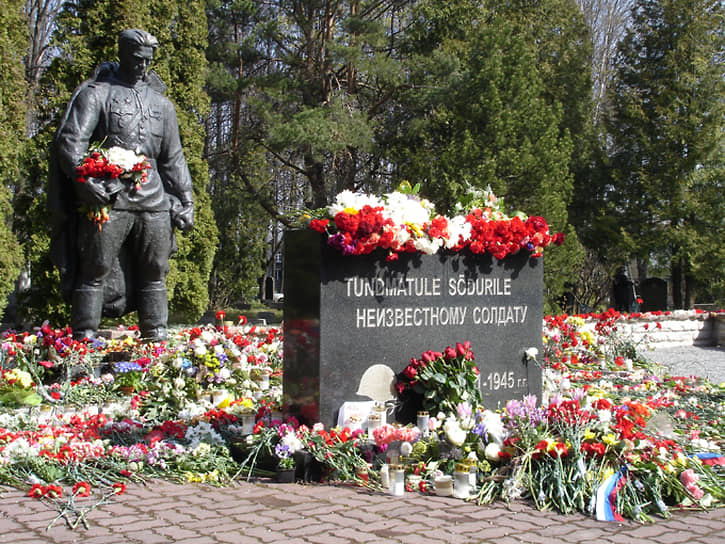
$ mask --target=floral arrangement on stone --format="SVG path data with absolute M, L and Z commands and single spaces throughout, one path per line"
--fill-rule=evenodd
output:
M 401 253 L 416 253 L 434 254 L 443 250 L 458 252 L 466 250 L 476 254 L 490 254 L 499 260 L 523 250 L 535 257 L 542 256 L 544 248 L 552 244 L 559 245 L 565 240 L 562 233 L 551 233 L 544 217 L 525 215 L 522 211 L 509 216 L 504 212 L 503 199 L 496 197 L 490 189 L 480 192 L 471 191 L 467 197 L 465 206 L 460 204 L 457 209 L 461 214 L 451 218 L 436 213 L 433 203 L 416 195 L 419 187 L 411 188 L 409 184 L 403 184 L 398 190 L 381 196 L 344 191 L 337 195 L 333 203 L 328 208 L 305 215 L 309 228 L 326 235 L 328 245 L 346 255 L 364 255 L 379 249 L 386 251 L 388 260 L 396 260 Z

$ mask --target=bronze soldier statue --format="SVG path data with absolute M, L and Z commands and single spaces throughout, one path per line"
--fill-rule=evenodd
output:
M 49 200 L 54 226 L 51 256 L 61 272 L 64 295 L 72 304 L 71 326 L 77 339 L 96 336 L 102 315 L 116 317 L 137 309 L 141 336 L 148 341 L 161 341 L 167 338 L 168 303 L 165 279 L 169 269 L 169 259 L 175 249 L 174 227 L 187 231 L 193 227 L 193 205 L 192 182 L 182 148 L 174 106 L 164 94 L 166 87 L 157 75 L 148 69 L 159 41 L 144 30 L 132 29 L 121 32 L 118 41 L 118 63 L 103 63 L 91 78 L 76 89 L 56 135 L 52 156 Z M 146 182 L 136 185 L 116 179 L 89 178 L 80 183 L 76 170 L 94 145 L 106 149 L 119 147 L 145 157 L 149 165 Z M 101 226 L 79 210 L 104 207 L 109 213 Z

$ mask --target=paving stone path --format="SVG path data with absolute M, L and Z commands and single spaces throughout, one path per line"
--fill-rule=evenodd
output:
M 400 498 L 352 486 L 279 484 L 266 480 L 257 480 L 223 488 L 155 481 L 145 486 L 131 485 L 122 497 L 89 513 L 89 529 L 69 530 L 61 520 L 46 530 L 57 514 L 55 510 L 15 489 L 0 487 L 0 544 L 63 543 L 103 544 L 150 544 L 173 543 L 204 544 L 412 544 L 424 542 L 457 544 L 476 543 L 627 544 L 631 542 L 663 544 L 689 543 L 710 544 L 725 542 L 725 508 L 708 511 L 676 511 L 671 518 L 651 524 L 600 522 L 580 514 L 565 515 L 538 511 L 525 502 L 480 506 L 455 499 L 408 493 Z M 651 355 L 674 375 L 704 374 L 714 381 L 725 381 L 725 349 L 688 347 L 659 350 Z
M 61 522 L 46 530 L 56 513 L 40 502 L 29 499 L 16 489 L 3 491 L 0 501 L 0 543 L 17 544 L 44 543 L 73 543 L 94 544 L 117 543 L 262 544 L 339 544 L 348 543 L 375 544 L 435 542 L 456 544 L 489 542 L 499 544 L 526 543 L 649 543 L 667 544 L 678 543 L 713 544 L 725 540 L 725 508 L 706 512 L 675 512 L 671 518 L 651 524 L 599 522 L 580 514 L 565 516 L 550 512 L 540 512 L 524 503 L 516 503 L 509 509 L 503 504 L 479 506 L 451 498 L 432 497 L 410 492 L 401 498 L 348 486 L 287 484 L 259 481 L 222 489 L 198 485 L 177 485 L 164 482 L 153 482 L 147 486 L 132 485 L 118 501 L 95 510 L 88 516 L 90 528 L 70 530 Z

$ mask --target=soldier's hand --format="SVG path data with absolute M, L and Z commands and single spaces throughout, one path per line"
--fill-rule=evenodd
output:
M 175 227 L 184 232 L 190 231 L 193 227 L 193 219 L 194 221 L 193 212 L 193 203 L 186 203 L 180 208 L 172 210 L 172 221 Z
M 81 203 L 90 206 L 104 206 L 110 203 L 110 197 L 105 187 L 105 183 L 103 179 L 88 177 L 84 183 L 79 182 L 75 183 L 77 197 Z

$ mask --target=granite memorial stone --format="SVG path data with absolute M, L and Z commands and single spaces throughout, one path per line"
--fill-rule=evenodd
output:
M 391 399 L 395 397 L 391 376 L 402 371 L 412 358 L 429 349 L 440 351 L 459 342 L 470 341 L 480 372 L 480 384 L 485 406 L 495 410 L 508 400 L 534 394 L 540 398 L 542 385 L 541 368 L 524 354 L 530 347 L 541 351 L 543 299 L 543 261 L 523 252 L 499 261 L 488 255 L 451 254 L 439 255 L 402 254 L 397 261 L 387 262 L 383 255 L 345 256 L 328 247 L 320 235 L 312 231 L 290 231 L 285 236 L 284 325 L 284 391 L 286 410 L 309 422 L 319 421 L 334 426 L 342 403 L 369 401 L 388 389 Z M 387 376 L 389 384 L 371 384 L 371 376 Z M 381 372 L 381 365 L 389 368 L 390 372 Z
M 667 308 L 667 299 L 668 297 L 666 280 L 655 277 L 649 277 L 642 281 L 640 285 L 640 294 L 643 301 L 641 307 L 641 311 L 645 312 L 660 311 L 665 311 Z

